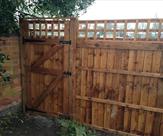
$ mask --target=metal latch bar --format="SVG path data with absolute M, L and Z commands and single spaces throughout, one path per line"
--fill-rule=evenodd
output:
M 71 40 L 60 40 L 59 43 L 63 45 L 71 45 Z

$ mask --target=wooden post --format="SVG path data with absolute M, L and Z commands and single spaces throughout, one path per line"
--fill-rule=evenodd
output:
M 64 78 L 63 81 L 63 87 L 64 85 L 63 90 L 63 97 L 64 95 L 63 102 L 63 113 L 66 115 L 70 114 L 69 113 L 69 94 L 68 89 L 69 91 L 68 86 L 68 81 L 69 83 L 68 79 L 69 80 L 68 78 Z M 68 55 L 69 51 L 67 50 L 69 50 L 69 46 L 64 46 L 63 55 L 63 71 L 68 71 Z M 70 27 L 70 21 L 68 20 L 69 21 L 65 21 L 65 25 L 64 34 L 65 32 L 64 40 L 70 40 L 70 29 L 69 31 Z
M 163 134 L 163 128 L 162 130 L 163 126 L 163 123 L 162 125 L 163 119 L 163 114 L 156 113 L 155 116 L 154 122 L 153 133 L 152 135 L 156 136 L 158 135 L 162 136 Z M 162 110 L 163 106 L 163 79 L 159 79 L 158 84 L 157 100 L 156 107 L 161 108 Z M 161 51 L 161 56 L 160 69 L 160 73 L 163 73 L 163 51 Z
M 20 21 L 20 31 L 19 46 L 19 53 L 20 51 L 19 55 L 20 61 L 20 65 L 21 73 L 20 71 L 21 85 L 21 93 L 22 91 L 21 96 L 22 106 L 22 110 L 25 114 L 26 107 L 25 109 L 26 105 L 26 89 L 25 80 L 26 74 L 24 66 L 25 64 L 25 46 L 23 44 L 23 36 L 27 34 L 26 31 L 26 30 L 28 26 L 28 25 L 25 20 L 24 22 L 21 18 Z
M 71 63 L 72 65 L 72 76 L 73 74 L 72 78 L 69 79 L 72 79 L 72 106 L 71 104 L 72 108 L 72 116 L 74 120 L 75 118 L 75 107 L 76 109 L 75 105 L 76 89 L 76 73 L 77 75 L 76 70 L 76 54 L 77 50 L 76 46 L 77 32 L 77 28 L 78 30 L 77 25 L 77 19 L 75 18 L 71 18 L 70 25 L 70 39 L 72 44 L 71 48 L 72 52 L 72 56 L 71 56 L 73 60 Z

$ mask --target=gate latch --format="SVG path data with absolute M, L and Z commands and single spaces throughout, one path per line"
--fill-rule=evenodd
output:
M 62 45 L 71 45 L 71 40 L 61 40 L 58 42 Z

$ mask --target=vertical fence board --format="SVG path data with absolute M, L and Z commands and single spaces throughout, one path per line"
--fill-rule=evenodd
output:
M 158 79 L 152 78 L 150 80 L 150 84 L 148 99 L 148 106 L 153 107 L 157 106 L 156 105 L 157 98 L 158 84 Z M 160 65 L 161 53 L 157 51 L 155 51 L 154 53 L 153 51 L 152 68 L 152 72 L 156 72 L 156 73 L 160 72 Z M 150 112 L 147 112 L 146 119 L 145 130 L 145 134 L 150 135 L 151 135 L 152 131 L 153 124 L 154 118 L 154 113 Z
M 137 75 L 134 80 L 134 84 L 133 97 L 133 104 L 139 104 L 140 100 L 141 88 L 142 81 L 141 83 L 141 77 L 137 77 Z M 136 133 L 138 128 L 138 110 L 133 109 L 131 115 L 131 126 L 130 130 L 132 133 Z M 137 52 L 136 65 L 136 71 L 141 72 L 143 70 L 144 58 L 144 51 L 139 51 Z
M 141 91 L 140 104 L 143 105 L 147 105 L 148 99 L 148 95 L 149 87 L 150 79 L 145 77 L 143 77 L 142 80 L 142 87 Z M 150 52 L 145 52 L 144 64 L 143 69 L 144 72 L 149 72 L 151 71 L 152 57 L 153 53 L 149 51 Z M 141 110 L 139 112 L 138 127 L 138 132 L 139 130 L 140 134 L 143 134 L 144 132 L 145 126 L 145 122 L 146 112 Z
M 109 73 L 107 73 L 106 76 L 106 83 L 105 87 L 106 91 L 106 99 L 111 99 L 112 95 L 112 90 L 113 92 L 112 85 L 112 80 L 113 74 Z M 111 126 L 111 122 L 110 124 L 111 118 L 111 109 L 112 105 L 106 104 L 105 105 L 104 123 L 104 127 L 106 128 L 110 128 Z M 108 50 L 107 59 L 107 64 L 106 68 L 109 69 L 113 69 L 113 65 L 114 57 L 115 53 L 114 55 L 114 50 Z
M 125 102 L 128 103 L 132 103 L 133 86 L 134 77 L 131 75 L 130 74 L 127 78 L 126 93 L 125 98 Z M 130 129 L 131 113 L 131 109 L 127 108 L 125 109 L 124 118 L 124 129 L 125 131 L 129 131 Z M 134 71 L 135 69 L 136 53 L 136 51 L 129 51 L 129 55 L 128 66 L 128 70 L 130 71 Z

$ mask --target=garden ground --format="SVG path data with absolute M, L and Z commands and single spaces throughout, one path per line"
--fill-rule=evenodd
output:
M 77 124 L 69 120 L 60 119 L 52 118 L 45 117 L 37 115 L 27 115 L 29 114 L 24 115 L 20 113 L 19 114 L 15 113 L 17 114 L 8 114 L 4 116 L 0 117 L 0 136 L 68 136 L 72 135 L 70 136 L 116 136 L 112 134 L 108 134 L 101 132 L 95 132 L 95 130 L 92 130 L 78 124 L 79 125 L 75 125 Z M 76 134 L 74 135 L 73 131 L 77 131 L 75 132 Z M 67 127 L 68 128 L 63 128 L 63 127 Z

